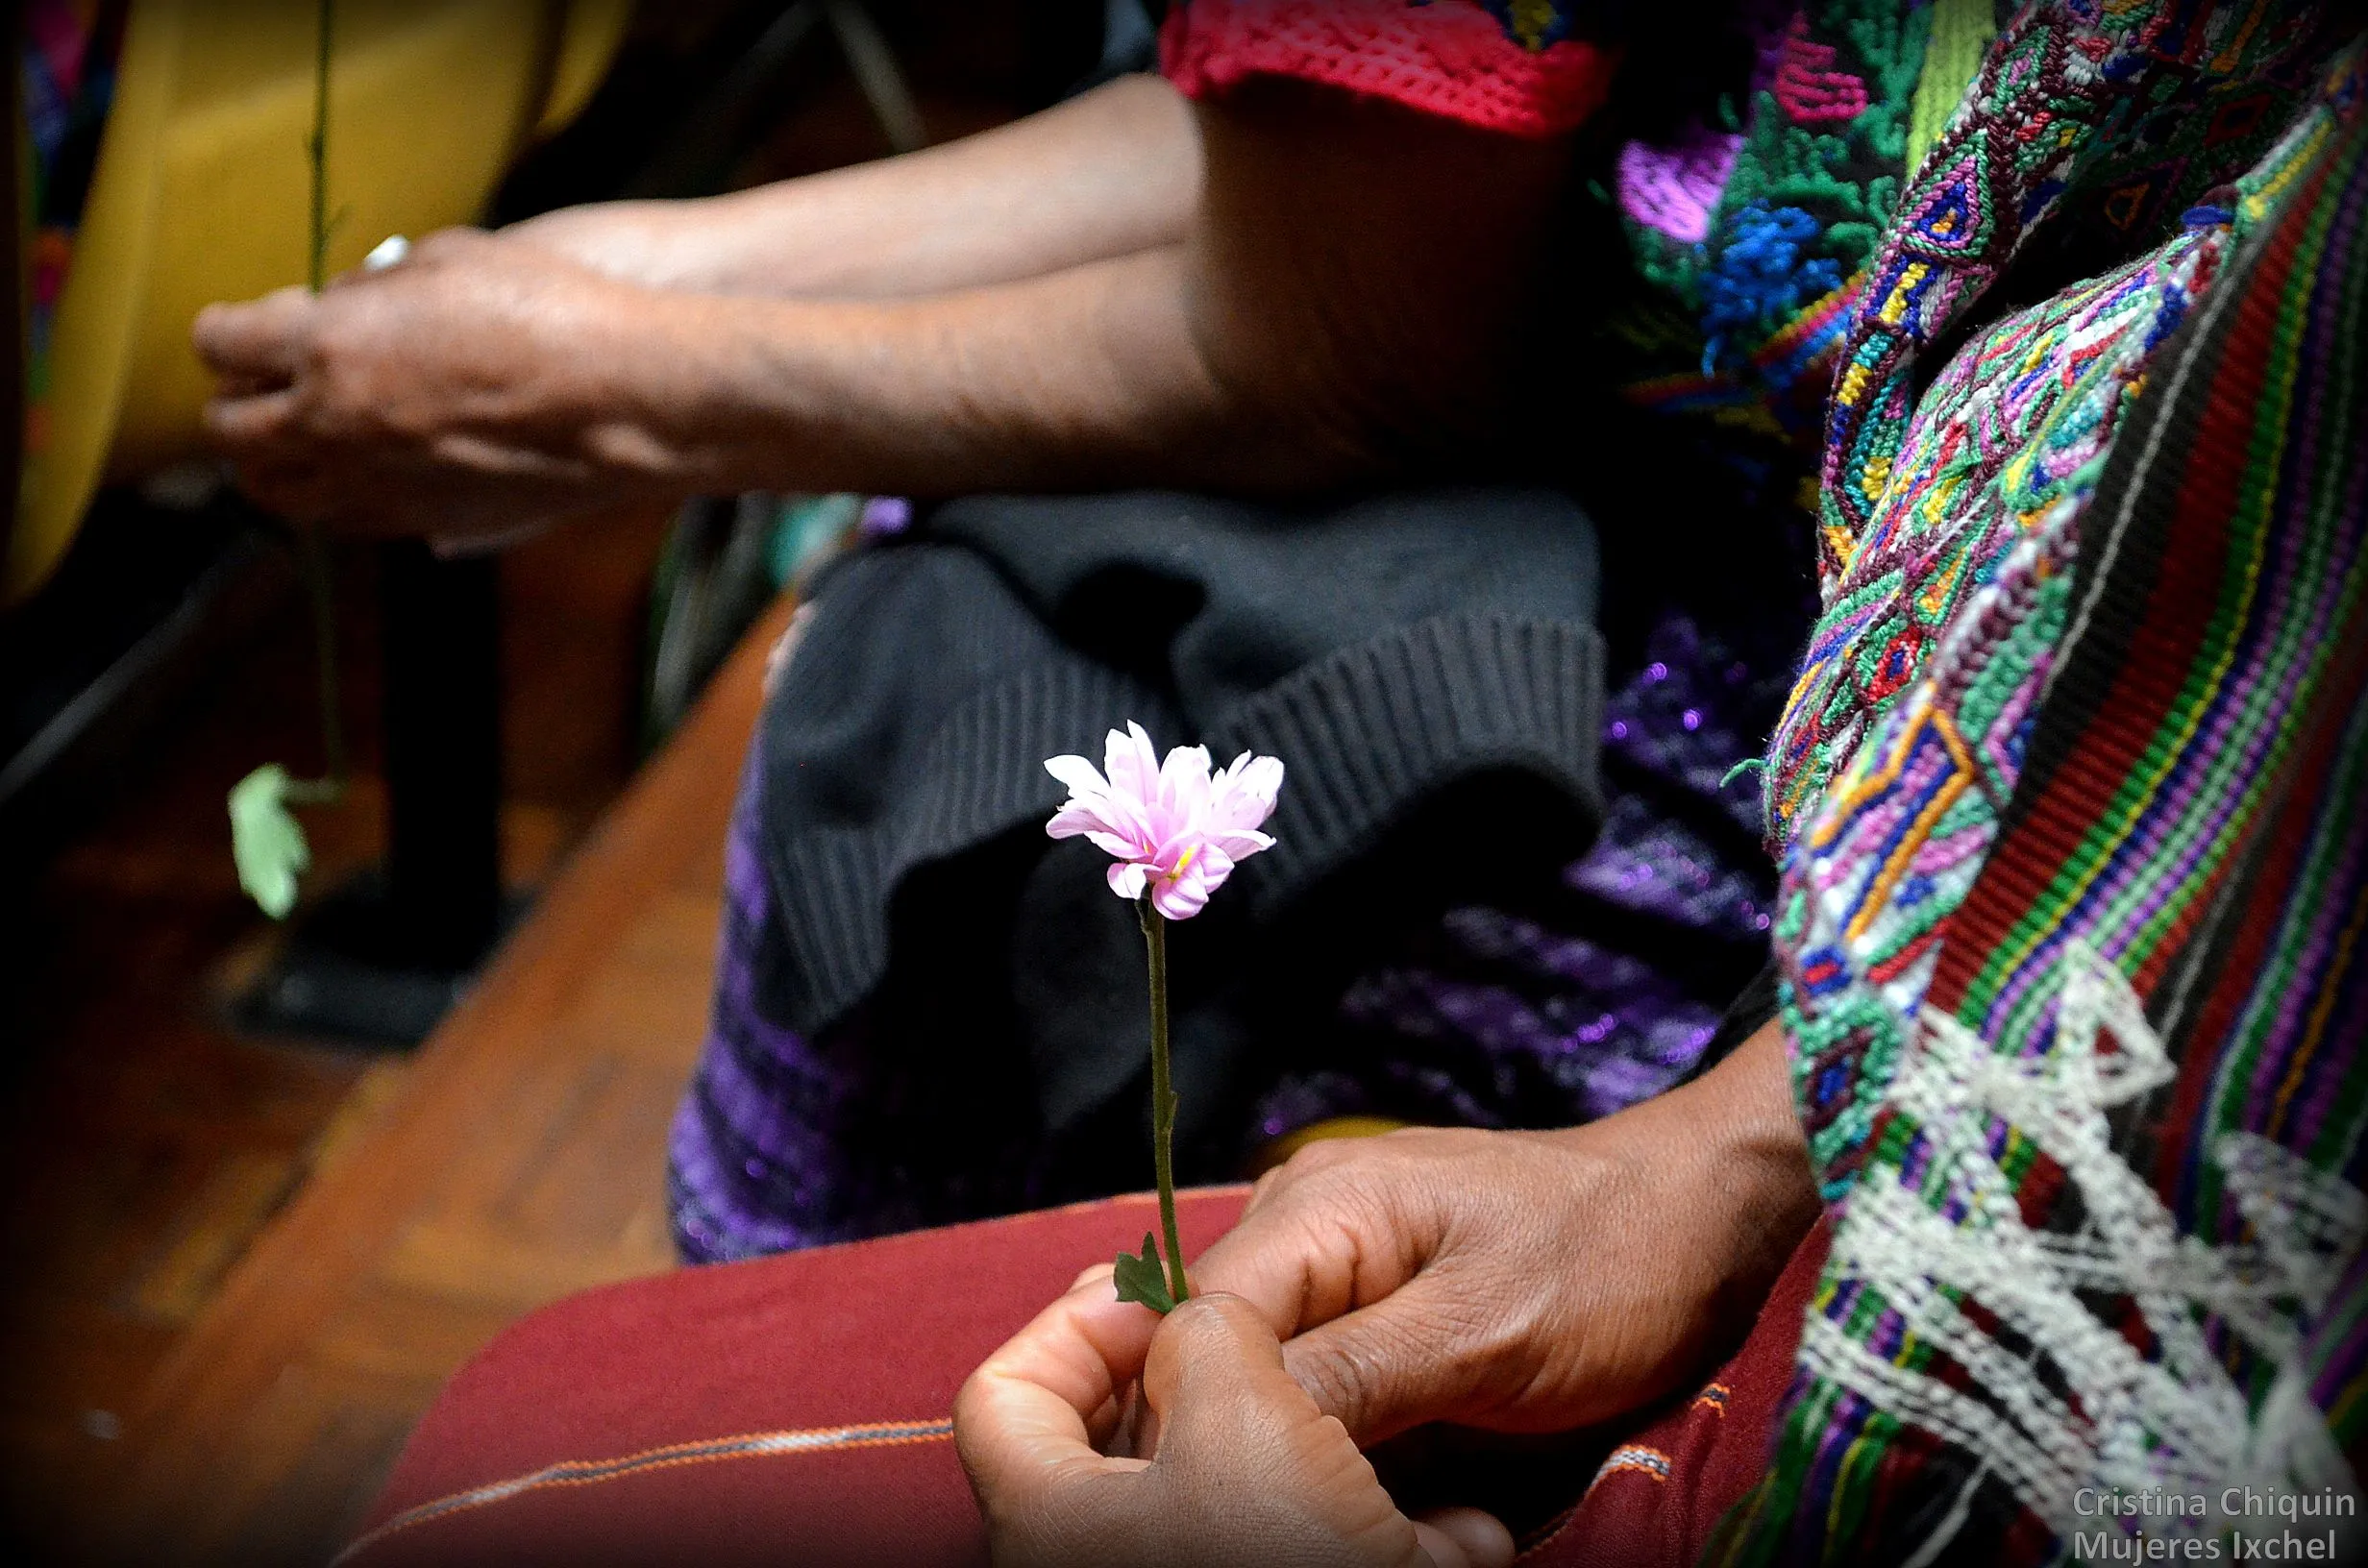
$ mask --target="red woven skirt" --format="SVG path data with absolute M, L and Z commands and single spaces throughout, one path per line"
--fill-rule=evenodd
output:
M 984 1562 L 983 1530 L 950 1437 L 951 1402 L 966 1375 L 1090 1264 L 1138 1245 L 1156 1215 L 1149 1196 L 1132 1197 L 673 1274 L 587 1292 L 538 1311 L 508 1330 L 456 1376 L 419 1426 L 343 1564 L 642 1564 L 665 1561 L 949 1568 Z M 1790 1262 L 1744 1347 L 1701 1389 L 1605 1437 L 1567 1481 L 1571 1507 L 1524 1554 L 1525 1564 L 1691 1562 L 1716 1518 L 1760 1476 L 1823 1241 L 1821 1229 Z M 1245 1189 L 1187 1193 L 1181 1207 L 1187 1255 L 1200 1251 L 1235 1220 Z

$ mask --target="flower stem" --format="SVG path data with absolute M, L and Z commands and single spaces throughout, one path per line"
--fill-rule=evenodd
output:
M 333 801 L 342 795 L 348 770 L 340 709 L 335 618 L 329 551 L 317 525 L 305 522 L 296 530 L 313 624 L 325 777 L 317 788 L 326 800 Z M 329 238 L 327 150 L 335 0 L 317 0 L 313 126 L 306 146 L 310 175 L 308 278 L 310 291 L 318 295 L 326 285 Z
M 1189 1297 L 1175 1210 L 1172 1146 L 1177 1101 L 1171 1078 L 1165 918 L 1154 908 L 1147 894 L 1138 901 L 1138 916 L 1147 943 L 1149 971 L 1154 1162 L 1171 1298 L 1179 1305 Z
M 328 218 L 327 211 L 327 144 L 334 0 L 318 0 L 316 17 L 316 48 L 314 81 L 314 122 L 306 149 L 310 168 L 310 202 L 308 234 L 308 280 L 311 292 L 320 293 L 327 282 Z

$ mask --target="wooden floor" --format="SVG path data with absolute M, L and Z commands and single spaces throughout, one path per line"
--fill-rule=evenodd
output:
M 758 694 L 757 658 L 746 646 L 698 719 L 606 818 L 630 771 L 636 651 L 659 518 L 622 516 L 575 524 L 512 551 L 505 563 L 505 874 L 545 896 L 477 995 L 423 1054 L 397 1059 L 238 1037 L 221 1021 L 224 996 L 269 957 L 273 933 L 232 885 L 221 799 L 240 772 L 270 757 L 308 769 L 311 668 L 295 608 L 159 735 L 30 890 L 0 890 L 0 1562 L 323 1563 L 444 1376 L 499 1327 L 533 1305 L 582 1286 L 669 1265 L 660 1188 L 663 1131 L 699 1040 L 712 957 L 723 823 Z M 987 0 L 939 10 L 904 43 L 910 83 L 934 137 L 981 129 L 1059 89 L 1092 61 L 1064 32 L 1100 8 Z M 833 52 L 811 48 L 783 92 L 788 110 L 735 178 L 746 183 L 833 166 L 882 152 L 877 126 Z M 347 585 L 348 729 L 360 739 L 358 786 L 344 807 L 309 816 L 316 890 L 333 886 L 375 857 L 384 825 L 367 744 L 376 699 L 367 593 Z M 720 8 L 703 3 L 638 13 L 661 56 Z
M 628 809 L 603 818 L 630 772 L 636 632 L 659 518 L 610 519 L 531 546 L 506 574 L 505 870 L 515 887 L 547 889 L 533 918 L 452 1025 L 423 1053 L 392 1057 L 237 1037 L 222 1023 L 222 994 L 267 954 L 274 933 L 233 888 L 219 800 L 231 777 L 267 755 L 303 767 L 309 725 L 302 617 L 291 610 L 202 690 L 5 913 L 14 927 L 0 947 L 0 1558 L 48 1562 L 322 1562 L 444 1373 L 511 1315 L 578 1286 L 668 1263 L 658 1181 L 664 1124 L 699 1038 L 708 978 L 723 821 L 757 694 L 752 654 L 719 681 L 720 696 L 636 785 Z M 366 745 L 350 803 L 312 818 L 317 889 L 332 886 L 373 855 L 382 826 Z M 366 614 L 348 624 L 352 719 L 365 718 L 376 696 Z
M 387 1092 L 360 1100 L 297 1197 L 252 1247 L 129 1412 L 94 1491 L 106 1522 L 105 1556 L 125 1560 L 256 1564 L 322 1561 L 367 1502 L 411 1423 L 448 1373 L 506 1323 L 564 1292 L 671 1266 L 661 1184 L 665 1130 L 699 1043 L 717 925 L 723 834 L 776 618 L 759 626 L 685 728 L 564 869 L 477 991 Z

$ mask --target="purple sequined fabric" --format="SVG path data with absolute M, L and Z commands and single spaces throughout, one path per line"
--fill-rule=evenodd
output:
M 728 1262 L 1024 1208 L 1039 1191 L 1037 1155 L 1015 1132 L 1025 1122 L 983 1101 L 957 1076 L 875 1048 L 865 1010 L 815 1040 L 768 1018 L 758 990 L 761 949 L 771 931 L 772 896 L 760 856 L 761 769 L 752 753 L 727 843 L 724 915 L 709 1032 L 691 1087 L 678 1107 L 669 1141 L 669 1205 L 678 1247 L 689 1262 Z
M 1735 988 L 1704 985 L 1660 956 L 1712 947 L 1752 954 L 1765 943 L 1774 875 L 1757 846 L 1758 791 L 1736 766 L 1757 755 L 1783 679 L 1746 662 L 1682 615 L 1670 616 L 1649 637 L 1646 665 L 1610 697 L 1604 739 L 1608 772 L 1616 782 L 1603 828 L 1590 852 L 1565 870 L 1564 883 L 1580 896 L 1558 923 L 1476 906 L 1447 912 L 1432 945 L 1440 961 L 1377 967 L 1349 987 L 1341 1009 L 1373 1045 L 1369 1062 L 1286 1077 L 1259 1104 L 1260 1132 L 1273 1138 L 1330 1116 L 1380 1114 L 1418 1122 L 1495 1126 L 1562 1126 L 1609 1114 L 1665 1090 L 1695 1068 Z
M 795 1031 L 766 1019 L 755 993 L 755 951 L 770 915 L 770 897 L 758 847 L 759 770 L 752 750 L 727 842 L 723 922 L 708 1037 L 690 1090 L 679 1104 L 669 1141 L 669 1200 L 678 1245 L 688 1260 L 711 1262 L 791 1250 L 836 1238 L 816 1225 L 819 1199 L 835 1179 L 828 1114 L 860 1087 Z

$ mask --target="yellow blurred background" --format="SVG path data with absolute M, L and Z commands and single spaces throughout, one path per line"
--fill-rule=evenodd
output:
M 198 417 L 210 384 L 188 345 L 188 324 L 201 306 L 302 282 L 306 275 L 317 8 L 294 0 L 135 0 L 126 25 L 115 98 L 54 328 L 44 434 L 25 454 L 17 514 L 0 563 L 0 604 L 23 599 L 57 565 L 99 483 L 143 477 L 199 451 Z M 522 147 L 572 118 L 600 82 L 629 20 L 630 0 L 338 0 L 327 152 L 332 270 L 350 267 L 389 233 L 416 234 L 476 219 Z

